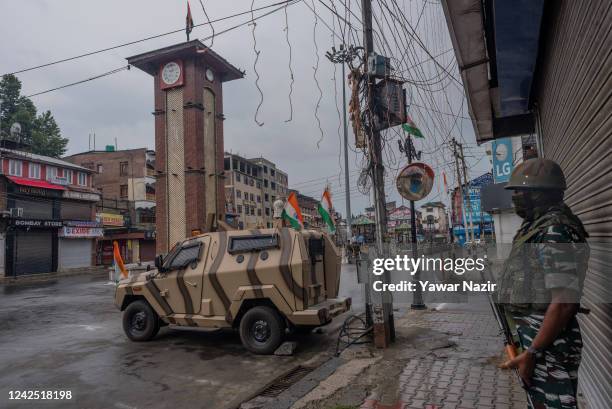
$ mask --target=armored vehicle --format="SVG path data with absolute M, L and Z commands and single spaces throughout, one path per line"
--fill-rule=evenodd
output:
M 338 298 L 341 259 L 337 249 L 327 234 L 311 230 L 297 231 L 287 228 L 213 232 L 192 237 L 176 244 L 166 256 L 157 256 L 155 270 L 147 271 L 120 281 L 116 289 L 115 304 L 123 313 L 123 328 L 128 338 L 134 341 L 147 341 L 154 337 L 161 326 L 169 324 L 180 326 L 211 328 L 238 328 L 243 345 L 254 354 L 270 354 L 280 345 L 287 330 L 297 330 L 325 325 L 338 315 L 350 309 L 351 298 Z

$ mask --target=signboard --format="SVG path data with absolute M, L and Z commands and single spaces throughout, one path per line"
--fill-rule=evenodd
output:
M 71 220 L 67 220 L 69 221 L 64 221 L 64 225 L 66 226 L 75 227 L 83 227 L 98 228 L 102 227 L 102 225 L 96 221 L 91 221 Z
M 61 177 L 50 175 L 48 176 L 47 177 L 47 181 L 54 184 L 63 186 L 67 186 L 69 183 L 68 184 L 68 179 L 65 177 Z
M 81 192 L 69 190 L 65 190 L 64 192 L 63 190 L 63 197 L 68 199 L 72 199 L 96 202 L 100 200 L 100 195 L 97 193 Z
M 13 225 L 18 227 L 35 228 L 58 228 L 63 226 L 63 222 L 54 220 L 46 220 L 24 219 L 13 219 L 12 222 Z
M 104 233 L 102 228 L 80 227 L 64 226 L 59 232 L 59 237 L 68 238 L 99 238 L 103 237 Z
M 38 187 L 26 186 L 19 185 L 15 187 L 15 192 L 33 196 L 48 197 L 59 198 L 62 194 L 62 190 L 47 189 Z
M 431 191 L 433 186 L 434 174 L 432 168 L 425 164 L 416 162 L 408 165 L 401 170 L 396 179 L 396 184 L 399 194 L 405 199 L 413 201 L 417 201 L 426 197 Z
M 106 213 L 98 213 L 96 216 L 100 223 L 104 226 L 123 227 L 124 225 L 124 219 L 123 215 L 114 214 Z
M 493 173 L 494 183 L 500 183 L 508 181 L 514 167 L 513 162 L 512 138 L 504 138 L 502 139 L 494 140 L 492 143 L 493 169 Z

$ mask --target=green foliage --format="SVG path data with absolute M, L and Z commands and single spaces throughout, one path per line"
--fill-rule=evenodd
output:
M 61 157 L 66 151 L 68 139 L 62 137 L 60 129 L 50 111 L 39 114 L 33 102 L 28 98 L 21 95 L 21 81 L 15 76 L 7 73 L 0 81 L 0 98 L 2 102 L 0 108 L 0 135 L 4 138 L 11 139 L 10 128 L 13 123 L 19 122 L 22 128 L 20 141 L 28 145 L 33 153 L 54 157 Z

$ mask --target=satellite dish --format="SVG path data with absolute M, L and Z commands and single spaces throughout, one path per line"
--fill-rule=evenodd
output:
M 12 124 L 10 128 L 10 134 L 12 137 L 16 137 L 20 136 L 22 129 L 21 124 L 17 122 L 16 122 Z
M 416 162 L 408 165 L 401 170 L 396 179 L 396 184 L 399 194 L 405 199 L 413 201 L 417 201 L 426 197 L 432 190 L 434 178 L 434 173 L 431 167 L 423 163 Z

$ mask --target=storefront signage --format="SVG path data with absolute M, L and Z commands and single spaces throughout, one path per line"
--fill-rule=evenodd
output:
M 95 221 L 74 221 L 68 220 L 70 221 L 64 221 L 64 225 L 66 226 L 73 227 L 82 227 L 99 228 L 103 226 L 99 223 Z
M 122 215 L 106 213 L 98 213 L 97 216 L 98 221 L 104 226 L 124 227 L 124 218 Z
M 63 186 L 67 186 L 68 184 L 68 179 L 65 177 L 52 176 L 48 176 L 47 179 L 48 182 L 59 185 Z
M 16 186 L 16 192 L 20 193 L 33 196 L 52 197 L 61 197 L 61 191 L 50 189 L 46 189 L 37 187 L 27 186 Z
M 68 190 L 64 190 L 66 191 L 63 191 L 63 197 L 69 199 L 81 200 L 88 201 L 92 201 L 96 202 L 100 200 L 100 195 L 96 193 L 81 192 Z
M 21 219 L 13 219 L 13 225 L 18 227 L 41 228 L 56 228 L 63 227 L 63 221 L 47 220 L 43 220 Z
M 103 228 L 79 227 L 64 226 L 59 232 L 59 237 L 68 238 L 98 238 L 103 237 Z
M 494 183 L 498 183 L 507 182 L 514 167 L 513 164 L 512 138 L 504 138 L 502 139 L 494 140 L 492 143 L 493 171 Z

